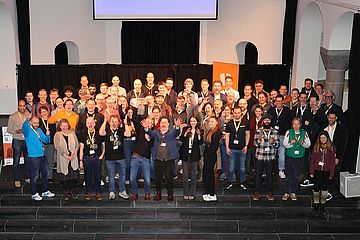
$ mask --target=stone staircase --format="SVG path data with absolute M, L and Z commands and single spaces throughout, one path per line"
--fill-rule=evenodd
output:
M 159 202 L 145 202 L 141 191 L 136 202 L 121 199 L 107 200 L 107 191 L 104 191 L 104 201 L 85 201 L 82 189 L 79 185 L 79 200 L 64 201 L 61 194 L 61 187 L 57 183 L 50 185 L 50 189 L 57 194 L 54 198 L 37 202 L 31 201 L 29 193 L 29 185 L 25 184 L 21 189 L 14 189 L 12 181 L 0 178 L 0 239 L 55 239 L 106 239 L 110 240 L 121 239 L 225 239 L 245 239 L 288 240 L 299 239 L 360 240 L 360 219 L 359 198 L 346 199 L 338 193 L 334 193 L 334 198 L 327 205 L 327 214 L 322 217 L 314 217 L 310 215 L 311 207 L 310 190 L 303 190 L 295 203 L 290 201 L 285 202 L 281 200 L 281 182 L 277 181 L 275 189 L 275 202 L 269 202 L 264 195 L 257 203 L 251 199 L 252 190 L 242 190 L 236 185 L 230 190 L 226 190 L 217 182 L 218 202 L 204 202 L 201 197 L 202 191 L 202 184 L 198 184 L 197 197 L 192 201 L 182 199 L 181 181 L 177 179 L 175 193 L 176 197 L 174 203 L 168 203 L 166 198 Z

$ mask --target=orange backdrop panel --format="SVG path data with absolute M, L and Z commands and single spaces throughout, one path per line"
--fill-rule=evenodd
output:
M 233 79 L 233 89 L 238 90 L 238 82 L 239 70 L 239 66 L 238 64 L 234 64 L 221 62 L 213 62 L 213 81 L 217 80 L 221 80 L 222 81 L 224 87 L 225 79 L 225 77 L 230 75 Z

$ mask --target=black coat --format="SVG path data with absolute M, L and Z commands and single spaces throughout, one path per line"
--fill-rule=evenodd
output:
M 191 153 L 189 153 L 189 146 L 190 134 L 187 134 L 187 136 L 184 136 L 186 132 L 189 127 L 187 127 L 183 129 L 182 133 L 179 138 L 181 142 L 182 143 L 179 151 L 181 160 L 187 162 L 192 162 L 199 161 L 200 159 L 200 145 L 204 144 L 203 143 L 203 139 L 202 134 L 199 141 L 198 135 L 195 131 L 195 134 L 194 139 L 192 147 Z

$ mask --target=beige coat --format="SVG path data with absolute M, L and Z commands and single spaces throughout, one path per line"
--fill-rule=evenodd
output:
M 69 160 L 65 158 L 65 154 L 68 155 L 68 152 L 67 145 L 63 136 L 61 132 L 56 132 L 55 136 L 54 137 L 54 145 L 57 151 L 57 172 L 66 175 L 68 174 L 68 166 Z M 79 148 L 79 144 L 78 140 L 74 131 L 70 130 L 69 129 L 68 139 L 69 149 L 73 154 L 75 150 L 75 149 Z M 79 165 L 77 156 L 75 156 L 75 158 L 71 161 L 71 165 L 72 169 L 76 171 L 77 170 L 79 169 Z

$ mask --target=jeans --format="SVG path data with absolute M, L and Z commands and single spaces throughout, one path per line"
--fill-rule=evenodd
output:
M 135 142 L 136 141 L 128 140 L 124 140 L 123 143 L 123 147 L 125 159 L 126 167 L 126 180 L 129 180 L 130 178 L 130 162 L 132 157 L 132 153 Z
M 226 174 L 226 167 L 227 157 L 225 141 L 223 138 L 220 142 L 220 146 L 221 162 L 221 174 Z
M 184 196 L 195 196 L 197 180 L 197 167 L 198 163 L 197 161 L 191 162 L 187 162 L 183 161 L 183 166 L 182 164 L 183 170 L 183 192 Z M 189 178 L 188 169 L 190 166 L 190 176 L 191 180 L 189 184 L 188 180 Z M 190 188 L 189 190 L 189 186 L 190 184 Z
M 151 179 L 155 179 L 155 160 L 152 154 L 151 153 L 150 162 L 150 177 Z M 151 150 L 153 153 L 153 148 Z
M 48 179 L 52 179 L 53 177 L 53 168 L 54 158 L 55 148 L 53 144 L 48 144 L 43 146 L 45 151 L 44 153 L 48 162 L 48 173 L 47 177 Z
M 118 181 L 119 187 L 119 192 L 123 192 L 126 190 L 125 185 L 125 179 L 126 169 L 125 160 L 124 159 L 120 160 L 106 160 L 107 170 L 108 168 L 109 180 L 109 192 L 115 192 L 115 173 L 117 169 L 119 172 L 119 183 Z
M 174 183 L 173 176 L 173 171 L 175 163 L 175 160 L 161 161 L 157 159 L 155 163 L 155 181 L 156 191 L 160 193 L 161 193 L 163 186 L 163 175 L 165 175 L 165 181 L 168 195 L 173 195 L 174 186 L 173 181 Z
M 150 172 L 150 160 L 141 156 L 132 156 L 131 162 L 130 165 L 130 178 L 132 193 L 138 193 L 137 175 L 140 168 L 141 168 L 143 174 L 144 180 L 144 193 L 146 194 L 150 194 L 151 189 Z
M 25 179 L 30 178 L 31 174 L 30 167 L 28 161 L 27 154 L 27 150 L 25 140 L 21 140 L 13 139 L 12 143 L 13 153 L 13 169 L 14 179 L 15 181 L 19 181 L 21 180 L 20 173 L 20 164 L 19 166 L 21 154 L 22 152 L 24 157 L 25 173 Z
M 256 192 L 260 192 L 262 179 L 262 175 L 265 169 L 266 179 L 266 189 L 268 193 L 271 192 L 272 192 L 272 181 L 273 165 L 273 161 L 271 160 L 255 160 L 257 161 L 256 166 L 256 183 L 255 190 Z
M 304 157 L 297 158 L 293 158 L 286 156 L 285 165 L 285 173 L 286 177 L 285 182 L 285 192 L 288 193 L 297 193 L 298 189 L 299 179 L 300 172 L 302 168 L 304 160 Z
M 45 156 L 41 156 L 43 157 L 30 157 L 28 158 L 30 170 L 31 171 L 30 180 L 31 190 L 31 194 L 33 195 L 37 193 L 36 188 L 36 183 L 39 173 L 40 172 L 43 177 L 41 178 L 42 180 L 42 192 L 44 192 L 48 191 L 48 181 L 47 177 L 48 163 Z
M 284 138 L 283 134 L 282 136 L 281 134 L 279 137 L 280 145 L 279 143 L 278 154 L 278 166 L 280 171 L 283 171 L 285 167 L 285 148 L 283 144 Z
M 91 193 L 92 191 L 92 187 L 93 183 L 92 180 L 94 176 L 94 189 L 96 193 L 101 193 L 101 177 L 102 161 L 98 157 L 94 155 L 95 156 L 84 156 L 84 167 L 85 183 L 86 193 Z
M 231 149 L 232 153 L 230 154 L 229 161 L 229 182 L 237 181 L 236 180 L 236 175 L 235 175 L 237 167 L 238 165 L 240 172 L 240 183 L 243 183 L 246 179 L 246 172 L 245 165 L 246 157 L 246 153 L 242 152 L 242 150 L 239 150 Z

